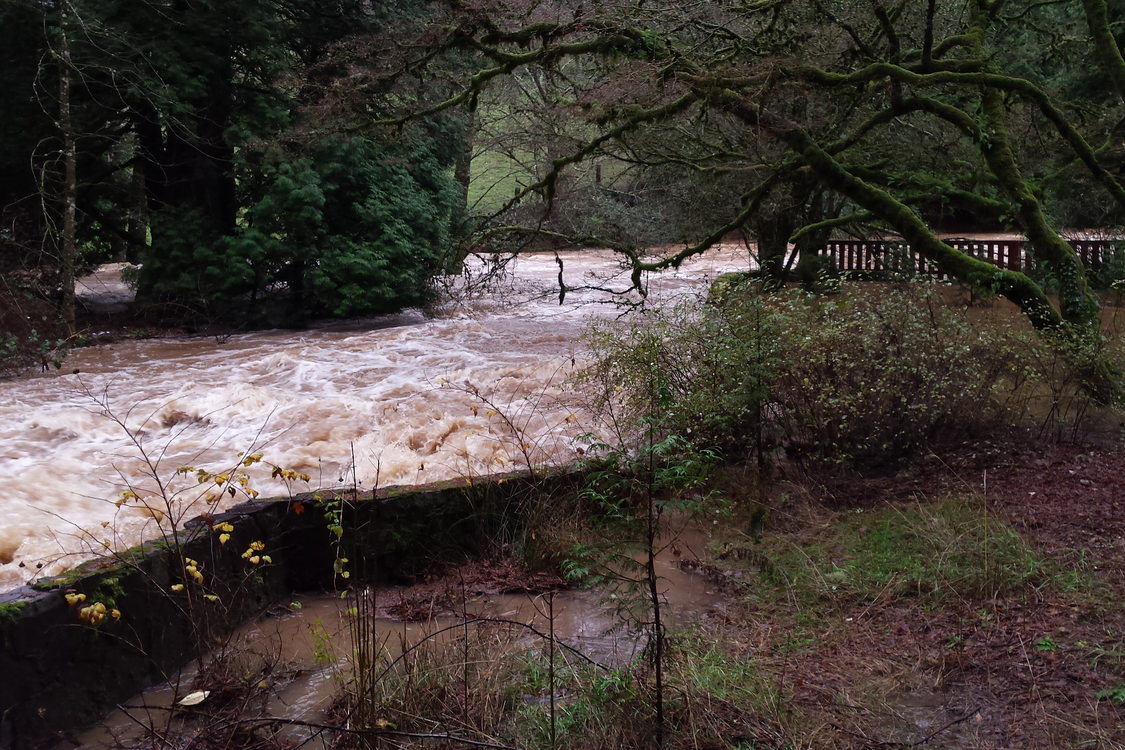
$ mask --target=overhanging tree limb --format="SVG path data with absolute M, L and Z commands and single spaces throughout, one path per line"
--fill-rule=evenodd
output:
M 1111 195 L 1121 207 L 1125 209 L 1125 187 L 1101 165 L 1094 150 L 1042 89 L 1025 79 L 983 71 L 965 72 L 943 71 L 931 73 L 918 73 L 890 63 L 881 62 L 869 65 L 860 70 L 845 74 L 835 73 L 810 66 L 795 70 L 796 75 L 811 81 L 828 85 L 851 85 L 885 79 L 921 86 L 945 84 L 959 84 L 1006 91 L 1021 95 L 1033 102 L 1055 128 L 1059 135 L 1086 167 L 1091 174 Z
M 811 136 L 797 124 L 765 111 L 738 93 L 727 89 L 705 89 L 701 92 L 711 102 L 751 125 L 762 129 L 785 144 L 829 186 L 888 223 L 922 256 L 937 263 L 943 270 L 956 278 L 981 287 L 993 289 L 1019 306 L 1035 327 L 1042 330 L 1059 328 L 1064 322 L 1039 286 L 1023 273 L 1000 268 L 962 253 L 944 242 L 907 206 L 887 192 L 867 183 L 852 174 L 815 142 Z
M 1023 179 L 1007 133 L 1002 93 L 992 88 L 985 88 L 982 93 L 983 109 L 988 125 L 988 138 L 982 150 L 989 166 L 1015 207 L 1020 224 L 1039 258 L 1048 262 L 1059 278 L 1060 309 L 1063 317 L 1069 324 L 1097 331 L 1099 324 L 1098 315 L 1099 305 L 1097 299 L 1089 289 L 1079 260 L 1073 249 L 1048 223 L 1039 202 Z
M 1106 0 L 1081 0 L 1087 23 L 1100 65 L 1110 78 L 1119 98 L 1125 102 L 1125 59 L 1111 31 Z

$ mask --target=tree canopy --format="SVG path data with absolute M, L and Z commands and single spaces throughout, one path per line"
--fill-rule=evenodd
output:
M 447 3 L 442 18 L 412 44 L 398 44 L 399 68 L 417 76 L 460 76 L 458 90 L 426 112 L 493 106 L 515 77 L 549 80 L 555 90 L 543 110 L 567 115 L 571 139 L 549 156 L 547 168 L 503 207 L 509 216 L 532 193 L 553 201 L 575 166 L 594 160 L 613 161 L 629 174 L 625 186 L 662 185 L 628 195 L 632 214 L 660 212 L 694 186 L 697 199 L 683 220 L 683 246 L 673 253 L 651 260 L 626 219 L 571 233 L 575 242 L 615 247 L 632 262 L 638 287 L 641 272 L 674 266 L 740 228 L 792 240 L 835 227 L 899 235 L 949 273 L 1013 299 L 1040 328 L 1094 326 L 1097 305 L 1076 257 L 1061 235 L 1061 228 L 1092 222 L 1103 225 L 1119 222 L 1125 205 L 1122 172 L 1121 58 L 1113 10 L 1097 0 L 1049 3 L 972 0 L 954 3 L 919 0 L 824 3 L 814 0 L 656 4 L 639 1 L 628 3 Z M 943 225 L 1017 231 L 1027 236 L 1036 260 L 1059 280 L 1060 303 L 1052 305 L 1040 284 L 1019 272 L 997 268 L 958 251 L 938 238 Z
M 4 52 L 5 115 L 0 150 L 0 205 L 6 229 L 2 240 L 10 279 L 39 279 L 39 293 L 60 308 L 67 306 L 67 284 L 59 275 L 68 261 L 130 260 L 139 263 L 138 304 L 186 320 L 269 325 L 300 323 L 307 315 L 359 315 L 426 302 L 432 275 L 443 268 L 451 234 L 463 211 L 452 167 L 463 133 L 456 114 L 435 116 L 390 133 L 371 124 L 384 92 L 365 91 L 367 112 L 328 101 L 333 90 L 347 87 L 346 74 L 332 59 L 336 45 L 422 13 L 421 3 L 368 3 L 345 0 L 231 2 L 227 0 L 60 0 L 50 3 L 4 0 L 0 7 Z M 62 228 L 68 186 L 73 188 L 77 236 L 68 244 Z M 75 143 L 74 178 L 65 168 L 66 143 Z
M 537 236 L 556 243 L 607 246 L 623 254 L 639 290 L 644 272 L 673 267 L 739 231 L 756 238 L 765 272 L 779 274 L 789 242 L 812 254 L 832 232 L 899 236 L 949 274 L 1015 301 L 1037 327 L 1080 338 L 1096 335 L 1097 302 L 1064 228 L 1119 225 L 1125 209 L 1125 70 L 1121 0 L 847 0 L 767 0 L 672 3 L 551 0 L 406 0 L 402 2 L 171 0 L 61 0 L 51 3 L 5 0 L 7 98 L 1 193 L 7 245 L 63 256 L 56 228 L 65 212 L 64 143 L 77 144 L 77 245 L 89 254 L 140 259 L 139 299 L 234 319 L 360 314 L 424 300 L 429 276 L 449 266 L 443 248 L 466 226 L 465 199 L 473 152 L 478 176 L 490 160 L 519 173 L 495 191 L 477 187 L 474 248 L 524 247 Z M 946 231 L 1014 231 L 1026 235 L 1040 278 L 977 260 L 940 239 Z M 1042 274 L 1057 284 L 1057 302 L 1048 297 Z

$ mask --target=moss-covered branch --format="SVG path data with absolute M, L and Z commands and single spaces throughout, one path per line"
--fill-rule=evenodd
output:
M 1111 30 L 1106 0 L 1082 0 L 1082 4 L 1099 63 L 1112 82 L 1118 96 L 1125 102 L 1125 60 Z
M 1059 279 L 1060 310 L 1064 319 L 1075 327 L 1097 330 L 1099 305 L 1096 298 L 1089 289 L 1080 261 L 1073 249 L 1048 223 L 1039 202 L 1023 178 L 1011 147 L 1006 125 L 1002 93 L 987 87 L 983 92 L 983 109 L 988 125 L 988 137 L 982 150 L 991 170 L 1015 207 L 1020 224 L 1032 245 L 1037 258 L 1048 263 Z
M 534 65 L 549 66 L 565 58 L 578 56 L 617 53 L 633 49 L 638 40 L 625 34 L 609 34 L 580 41 L 556 44 L 545 44 L 526 52 L 513 53 L 469 39 L 463 44 L 477 51 L 498 64 L 480 70 L 471 76 L 467 84 L 462 90 L 446 99 L 421 110 L 411 112 L 404 116 L 376 121 L 375 125 L 401 126 L 413 120 L 423 119 L 441 112 L 474 104 L 478 96 L 491 81 L 513 74 L 519 68 Z
M 784 165 L 741 197 L 743 207 L 733 218 L 713 230 L 699 241 L 686 247 L 674 255 L 652 262 L 639 262 L 634 265 L 634 282 L 639 282 L 641 273 L 657 271 L 678 267 L 689 258 L 702 253 L 721 242 L 726 235 L 741 228 L 757 213 L 764 198 L 775 185 L 787 174 L 793 171 L 792 165 Z
M 870 223 L 878 221 L 879 217 L 873 212 L 861 212 L 814 222 L 801 227 L 794 232 L 788 239 L 788 243 L 795 243 L 803 237 L 819 232 L 838 228 Z
M 831 86 L 852 85 L 880 80 L 889 80 L 920 86 L 930 86 L 942 84 L 956 84 L 1010 92 L 1020 95 L 1033 102 L 1092 175 L 1110 194 L 1121 207 L 1125 209 L 1125 187 L 1102 166 L 1095 151 L 1044 91 L 1026 79 L 983 71 L 958 72 L 954 71 L 939 71 L 931 73 L 919 73 L 891 63 L 878 62 L 851 73 L 836 73 L 809 66 L 799 69 L 795 74 L 812 81 Z
M 785 144 L 831 188 L 853 201 L 891 226 L 923 257 L 936 263 L 947 273 L 960 280 L 978 287 L 992 289 L 1015 303 L 1038 329 L 1058 329 L 1064 321 L 1038 285 L 1023 273 L 1000 268 L 959 251 L 942 241 L 908 206 L 887 192 L 856 177 L 827 152 L 800 126 L 763 110 L 755 103 L 730 89 L 710 89 L 703 93 L 711 102 L 753 126 L 762 129 Z
M 576 164 L 598 151 L 602 146 L 617 139 L 647 123 L 664 120 L 686 110 L 696 102 L 695 95 L 689 92 L 667 104 L 647 109 L 639 106 L 621 112 L 619 124 L 589 141 L 579 148 L 564 156 L 554 160 L 548 173 L 540 180 L 526 187 L 516 195 L 501 209 L 501 213 L 512 208 L 529 193 L 543 192 L 548 204 L 553 200 L 556 184 L 559 176 L 566 167 Z

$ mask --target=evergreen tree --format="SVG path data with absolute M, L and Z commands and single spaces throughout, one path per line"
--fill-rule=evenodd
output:
M 334 46 L 352 35 L 398 23 L 416 24 L 421 5 L 335 0 L 290 3 L 279 0 L 71 0 L 67 3 L 69 67 L 50 66 L 58 38 L 61 1 L 0 0 L 0 39 L 3 43 L 6 113 L 0 127 L 0 200 L 7 227 L 19 227 L 22 235 L 0 234 L 8 257 L 18 245 L 52 274 L 64 266 L 52 227 L 62 225 L 65 169 L 57 106 L 61 91 L 69 95 L 69 127 L 75 146 L 75 242 L 88 260 L 130 257 L 143 263 L 138 276 L 138 302 L 152 310 L 236 323 L 298 323 L 310 314 L 354 315 L 425 302 L 459 208 L 451 177 L 459 134 L 450 115 L 397 134 L 381 134 L 369 125 L 370 112 L 325 118 L 304 111 L 350 75 L 349 64 L 334 56 Z

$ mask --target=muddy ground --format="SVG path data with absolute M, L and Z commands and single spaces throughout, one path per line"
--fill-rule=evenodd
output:
M 923 503 L 948 495 L 967 496 L 987 509 L 991 517 L 1017 530 L 1049 562 L 1053 579 L 1033 582 L 1006 595 L 945 600 L 889 594 L 881 599 L 837 603 L 818 612 L 821 619 L 799 620 L 768 601 L 739 607 L 726 626 L 746 638 L 746 654 L 776 675 L 782 709 L 791 716 L 792 735 L 815 747 L 1056 748 L 1125 748 L 1125 693 L 1114 698 L 1106 693 L 1125 686 L 1125 450 L 1118 443 L 1097 446 L 1061 445 L 985 448 L 912 466 L 893 476 L 839 483 L 830 488 L 804 489 L 804 498 L 779 509 L 770 527 L 792 533 L 835 513 L 871 512 L 887 504 Z
M 796 477 L 780 482 L 771 502 L 771 512 L 756 541 L 736 521 L 715 531 L 711 545 L 683 554 L 681 566 L 710 577 L 722 600 L 696 613 L 705 636 L 756 667 L 765 697 L 752 711 L 745 738 L 756 738 L 752 747 L 874 748 L 1125 748 L 1125 447 L 1102 440 L 1099 445 L 979 446 L 940 459 L 931 456 L 887 476 L 818 482 Z M 1000 594 L 936 598 L 887 589 L 872 596 L 828 598 L 799 602 L 799 586 L 769 582 L 757 560 L 784 539 L 792 546 L 823 536 L 820 531 L 862 514 L 877 514 L 891 508 L 915 508 L 951 497 L 966 498 L 999 528 L 1015 528 L 1041 561 L 1042 571 L 1014 589 Z M 458 612 L 459 594 L 555 590 L 565 583 L 555 574 L 530 573 L 513 561 L 473 563 L 393 593 L 382 615 L 415 621 Z

